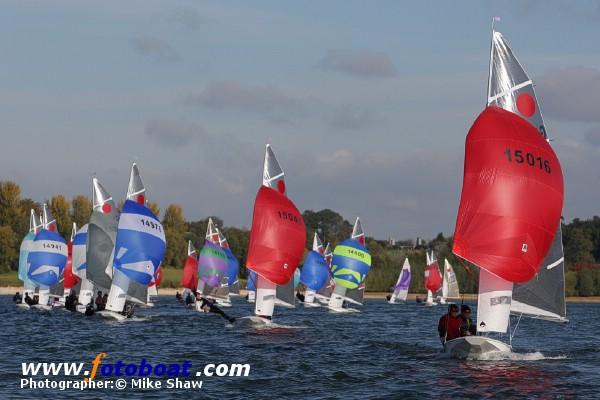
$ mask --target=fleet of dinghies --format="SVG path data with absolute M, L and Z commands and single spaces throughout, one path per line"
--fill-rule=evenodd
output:
M 463 184 L 451 251 L 459 258 L 480 268 L 476 335 L 444 341 L 444 351 L 456 357 L 476 357 L 497 353 L 510 353 L 517 324 L 511 333 L 510 315 L 565 322 L 564 261 L 560 220 L 563 203 L 563 177 L 559 160 L 550 145 L 532 82 L 503 36 L 492 28 L 487 104 L 472 126 L 466 138 Z M 122 321 L 132 316 L 135 305 L 151 306 L 162 279 L 162 263 L 166 248 L 165 233 L 159 220 L 148 207 L 146 189 L 135 162 L 131 169 L 127 193 L 121 210 L 96 177 L 92 179 L 92 211 L 89 222 L 78 229 L 74 223 L 68 243 L 58 232 L 56 220 L 44 202 L 41 216 L 31 209 L 29 229 L 20 246 L 18 277 L 23 283 L 25 296 L 29 299 L 38 296 L 37 304 L 22 301 L 17 307 L 48 310 L 66 303 L 67 296 L 76 291 L 78 297 L 77 311 L 87 315 L 97 290 L 109 295 L 104 310 L 98 312 L 104 317 Z M 301 214 L 289 195 L 284 173 L 271 146 L 266 144 L 262 180 L 255 199 L 247 258 L 247 300 L 254 304 L 254 315 L 238 318 L 235 323 L 259 327 L 275 326 L 272 321 L 277 306 L 294 307 L 296 297 L 307 307 L 325 306 L 332 313 L 359 312 L 348 305 L 362 305 L 366 278 L 371 268 L 371 260 L 360 218 L 356 217 L 351 236 L 331 249 L 315 231 L 311 250 L 305 251 L 306 227 Z M 189 240 L 181 281 L 185 303 L 198 311 L 206 311 L 205 301 L 224 307 L 232 307 L 231 296 L 240 295 L 239 263 L 220 228 L 209 217 L 204 243 L 199 252 Z M 453 267 L 446 258 L 441 274 L 435 252 L 428 249 L 423 281 L 428 296 L 422 304 L 432 306 L 460 299 L 460 291 Z M 411 265 L 406 257 L 387 301 L 391 304 L 406 302 L 411 280 Z M 304 293 L 294 293 L 301 282 Z M 501 335 L 509 333 L 508 342 Z

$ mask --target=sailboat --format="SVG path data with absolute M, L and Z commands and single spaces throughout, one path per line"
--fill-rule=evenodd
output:
M 371 266 L 371 257 L 365 246 L 365 235 L 358 217 L 357 216 L 351 238 L 344 240 L 336 246 L 333 253 L 332 266 L 332 272 L 335 283 L 335 287 L 330 299 L 328 306 L 329 310 L 335 312 L 359 312 L 356 309 L 344 307 L 344 300 L 361 306 L 364 293 L 364 282 Z
M 183 269 L 182 278 L 181 284 L 184 289 L 181 297 L 185 300 L 190 293 L 193 296 L 196 290 L 198 281 L 197 274 L 198 269 L 197 250 L 195 249 L 191 240 L 189 239 L 188 244 L 187 256 L 185 260 Z
M 217 237 L 217 244 L 207 239 L 200 253 L 198 263 L 198 291 L 200 296 L 214 300 L 219 300 L 228 301 L 228 288 L 221 286 L 223 278 L 227 276 L 228 266 L 228 261 L 227 256 L 223 250 L 218 244 L 218 234 Z M 196 311 L 204 312 L 200 307 L 202 303 L 196 300 Z
M 393 288 L 393 292 L 388 301 L 388 303 L 393 304 L 397 304 L 397 301 L 405 302 L 407 298 L 409 288 L 411 280 L 411 269 L 409 260 L 405 257 L 404 263 L 399 275 L 396 283 Z
M 229 291 L 229 295 L 240 295 L 240 288 L 238 275 L 239 273 L 239 262 L 237 258 L 233 253 L 230 248 L 227 240 L 221 230 L 217 228 L 217 230 L 219 237 L 219 244 L 227 256 L 228 260 L 227 284 Z
M 161 263 L 166 249 L 166 242 L 163 228 L 159 220 L 146 205 L 146 190 L 142 182 L 137 166 L 135 162 L 132 166 L 127 194 L 117 226 L 112 257 L 112 265 L 106 265 L 105 274 L 112 278 L 106 309 L 100 312 L 101 316 L 121 320 L 125 320 L 135 303 L 140 304 L 146 304 L 148 285 L 153 280 L 157 270 Z M 126 301 L 131 303 L 126 310 Z
M 149 307 L 154 307 L 154 300 L 158 295 L 158 288 L 162 280 L 163 270 L 160 264 L 154 275 L 153 279 L 148 286 L 146 306 Z
M 37 284 L 28 277 L 29 264 L 28 263 L 28 256 L 33 247 L 33 245 L 36 235 L 43 227 L 41 220 L 37 215 L 33 209 L 30 210 L 30 225 L 29 230 L 25 237 L 24 237 L 20 246 L 19 260 L 18 277 L 23 283 L 24 287 L 23 299 L 22 303 L 18 303 L 16 307 L 27 309 L 31 308 L 24 300 L 27 294 L 32 300 L 33 298 Z
M 77 231 L 77 227 L 75 222 L 73 222 L 71 236 L 69 242 L 67 243 L 68 251 L 68 257 L 67 262 L 65 266 L 64 273 L 64 279 L 63 284 L 64 288 L 63 299 L 63 304 L 65 299 L 70 293 L 72 289 L 76 293 L 79 288 L 79 283 L 80 281 L 78 277 L 73 271 L 73 264 L 72 251 L 74 238 Z
M 84 224 L 75 234 L 72 241 L 72 268 L 73 274 L 79 278 L 80 284 L 78 298 L 78 304 L 76 308 L 77 312 L 85 313 L 86 308 L 91 302 L 93 307 L 94 284 L 87 278 L 86 248 L 88 228 L 88 224 Z
M 426 255 L 427 263 L 425 267 L 425 287 L 427 290 L 427 298 L 425 303 L 422 303 L 427 306 L 433 306 L 437 305 L 434 298 L 434 294 L 439 290 L 442 283 L 442 277 L 440 273 L 438 263 L 433 251 L 430 253 L 426 251 Z
M 509 333 L 509 343 L 486 336 L 469 336 L 449 341 L 445 345 L 445 351 L 457 357 L 477 357 L 485 353 L 508 353 L 512 351 L 512 336 L 510 326 L 510 313 L 560 321 L 565 321 L 564 298 L 564 278 L 560 271 L 564 266 L 560 230 L 560 219 L 564 197 L 563 177 L 559 160 L 547 140 L 547 136 L 531 80 L 518 61 L 503 36 L 492 29 L 487 107 L 475 121 L 467 136 L 465 148 L 465 174 L 454 236 L 453 253 L 480 267 L 477 325 L 479 333 Z M 541 297 L 537 294 L 554 289 Z M 513 296 L 518 300 L 513 307 Z
M 317 291 L 315 297 L 320 303 L 324 305 L 328 305 L 330 299 L 335 287 L 335 281 L 332 274 L 331 269 L 331 263 L 333 254 L 330 243 L 327 243 L 323 254 L 328 268 L 328 274 L 329 278 L 324 287 Z
M 247 295 L 247 300 L 250 304 L 255 302 L 256 294 L 256 283 L 257 277 L 256 273 L 250 270 L 247 270 L 247 281 L 246 285 Z
M 92 201 L 93 209 L 88 226 L 86 238 L 85 274 L 86 279 L 93 284 L 86 287 L 91 290 L 93 286 L 99 291 L 106 294 L 111 286 L 111 277 L 106 272 L 107 268 L 110 268 L 112 273 L 112 266 L 114 254 L 114 248 L 118 223 L 119 213 L 112 197 L 95 176 L 92 180 Z M 83 270 L 84 268 L 78 266 L 77 270 Z
M 287 286 L 292 279 L 303 255 L 306 236 L 306 228 L 302 216 L 297 208 L 287 195 L 283 172 L 269 144 L 266 144 L 262 185 L 259 189 L 256 197 L 247 260 L 247 267 L 256 273 L 256 288 L 255 317 L 243 317 L 250 320 L 251 324 L 270 325 L 274 309 L 278 286 Z M 287 298 L 278 298 L 282 302 L 288 302 Z M 292 286 L 292 306 L 294 296 Z
M 439 304 L 446 304 L 448 299 L 460 299 L 460 293 L 457 278 L 451 265 L 445 257 L 444 264 L 444 270 L 442 286 L 442 295 L 439 299 Z
M 325 258 L 323 245 L 317 233 L 315 232 L 313 240 L 312 250 L 308 252 L 305 258 L 300 277 L 300 282 L 303 283 L 306 289 L 304 295 L 303 305 L 311 307 L 316 307 L 320 304 L 314 300 L 317 292 L 325 287 L 329 280 L 329 267 Z
M 65 239 L 57 232 L 56 225 L 56 221 L 44 202 L 42 221 L 43 227 L 36 235 L 31 249 L 28 255 L 28 278 L 39 286 L 39 302 L 32 307 L 48 310 L 53 307 L 49 305 L 50 295 L 50 288 L 60 282 L 67 261 L 68 253 L 67 245 Z

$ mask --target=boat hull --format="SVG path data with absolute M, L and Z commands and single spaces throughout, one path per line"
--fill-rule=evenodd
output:
M 511 353 L 512 349 L 511 346 L 501 341 L 482 336 L 467 336 L 447 341 L 444 347 L 444 352 L 456 358 L 465 359 L 476 359 L 489 357 L 491 355 L 498 354 Z
M 122 314 L 107 310 L 103 310 L 103 311 L 96 312 L 104 318 L 108 319 L 112 319 L 121 322 L 128 320 L 127 316 L 123 315 Z
M 17 309 L 18 308 L 25 309 L 30 309 L 30 306 L 26 303 L 20 303 L 16 304 Z
M 347 307 L 349 308 L 337 307 L 331 307 L 331 306 L 328 308 L 330 312 L 337 313 L 360 313 L 360 310 L 353 308 Z
M 37 304 L 34 305 L 30 307 L 36 309 L 40 310 L 49 311 L 53 309 L 53 307 L 49 305 Z
M 313 308 L 317 307 L 321 307 L 321 304 L 315 301 L 316 302 L 305 302 L 302 304 L 306 307 L 310 307 Z

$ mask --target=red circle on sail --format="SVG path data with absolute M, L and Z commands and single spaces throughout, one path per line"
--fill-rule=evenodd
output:
M 520 113 L 526 117 L 531 117 L 535 113 L 536 107 L 535 101 L 533 97 L 528 93 L 523 93 L 518 96 L 517 101 L 517 107 Z
M 145 201 L 145 199 L 144 195 L 141 194 L 137 196 L 136 200 L 138 204 L 143 205 L 144 205 Z
M 285 182 L 283 180 L 279 180 L 277 183 L 277 188 L 280 193 L 283 194 L 285 193 Z
M 102 207 L 102 209 L 103 213 L 107 214 L 111 212 L 112 210 L 112 208 L 110 204 L 109 203 L 105 203 Z

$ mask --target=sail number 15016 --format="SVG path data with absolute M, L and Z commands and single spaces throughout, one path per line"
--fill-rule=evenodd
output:
M 532 167 L 537 167 L 542 170 L 549 174 L 552 172 L 551 167 L 550 161 L 538 156 L 537 157 L 533 154 L 529 152 L 525 152 L 521 150 L 514 150 L 514 151 L 509 148 L 507 148 L 504 152 L 509 162 L 515 162 L 521 164 L 526 164 Z

